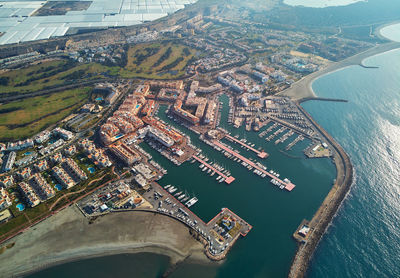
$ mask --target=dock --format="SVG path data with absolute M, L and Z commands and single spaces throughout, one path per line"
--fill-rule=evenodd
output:
M 273 139 L 279 134 L 280 134 L 286 130 L 286 127 L 282 127 L 266 138 L 267 141 L 269 141 Z
M 288 138 L 294 134 L 294 131 L 292 130 L 290 130 L 281 137 L 275 141 L 275 145 L 282 143 L 284 143 Z
M 259 134 L 259 137 L 263 137 L 273 130 L 273 129 L 277 127 L 278 125 L 279 124 L 275 123 L 269 127 L 265 130 Z
M 252 226 L 244 220 L 227 208 L 222 208 L 218 214 L 207 223 L 206 223 L 198 216 L 177 199 L 167 190 L 154 181 L 153 183 L 154 191 L 148 193 L 149 196 L 153 196 L 155 192 L 163 192 L 161 197 L 159 193 L 155 193 L 160 196 L 159 200 L 154 200 L 154 208 L 159 207 L 156 209 L 158 213 L 167 215 L 185 224 L 190 228 L 193 235 L 204 244 L 206 255 L 212 260 L 217 261 L 225 259 L 229 251 L 240 237 L 244 237 L 251 231 Z M 222 225 L 228 219 L 230 226 Z M 177 204 L 176 208 L 171 204 Z M 160 201 L 164 201 L 162 206 Z
M 232 142 L 237 143 L 250 150 L 256 153 L 258 157 L 262 158 L 263 159 L 268 157 L 268 153 L 264 152 L 265 151 L 260 151 L 250 146 L 234 137 L 233 137 L 228 134 L 225 135 L 225 136 L 228 140 Z
M 260 167 L 255 163 L 246 158 L 238 153 L 232 150 L 220 142 L 216 140 L 215 139 L 212 143 L 223 150 L 229 153 L 238 158 L 259 171 L 275 180 L 284 185 L 284 188 L 288 191 L 292 191 L 295 187 L 294 183 L 289 182 L 285 182 L 279 179 L 279 178 L 265 170 Z
M 214 167 L 203 160 L 195 155 L 193 155 L 193 158 L 203 164 L 208 168 L 215 172 L 223 178 L 225 183 L 230 184 L 235 180 L 235 178 L 231 176 L 228 176 L 224 174 L 215 168 Z
M 292 150 L 290 149 L 294 146 L 300 141 L 304 140 L 304 137 L 301 135 L 299 135 L 299 136 L 290 143 L 289 143 L 285 149 L 288 150 Z
M 222 208 L 220 213 L 218 214 L 206 224 L 207 226 L 212 227 L 215 225 L 219 217 L 223 215 L 227 215 L 232 216 L 243 226 L 239 231 L 242 236 L 245 237 L 252 228 L 253 227 L 236 214 L 229 209 L 227 208 Z

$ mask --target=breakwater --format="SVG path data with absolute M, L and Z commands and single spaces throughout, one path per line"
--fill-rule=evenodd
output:
M 319 125 L 315 121 L 300 105 L 297 105 L 303 114 L 325 138 L 330 146 L 333 150 L 333 158 L 337 171 L 336 181 L 331 190 L 318 210 L 313 217 L 309 224 L 310 230 L 310 235 L 305 243 L 299 243 L 298 249 L 292 263 L 289 273 L 290 278 L 304 277 L 309 265 L 310 260 L 319 242 L 326 230 L 332 219 L 336 213 L 349 190 L 353 181 L 353 167 L 349 157 L 340 145 Z

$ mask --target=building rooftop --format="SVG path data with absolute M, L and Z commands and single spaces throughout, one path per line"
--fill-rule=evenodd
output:
M 0 8 L 0 31 L 5 33 L 0 39 L 0 45 L 45 39 L 53 37 L 63 36 L 72 28 L 102 28 L 128 26 L 140 24 L 146 21 L 154 20 L 165 16 L 185 7 L 185 5 L 195 3 L 197 0 L 167 0 L 160 2 L 155 2 L 151 0 L 117 0 L 113 1 L 105 0 L 93 0 L 90 5 L 86 10 L 78 11 L 67 11 L 65 15 L 33 16 L 31 15 L 44 6 L 48 1 L 3 2 Z

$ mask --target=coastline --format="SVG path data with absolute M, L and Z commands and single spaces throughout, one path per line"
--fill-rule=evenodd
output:
M 312 83 L 317 79 L 323 76 L 345 68 L 347 67 L 356 65 L 363 66 L 363 61 L 367 58 L 390 51 L 395 49 L 400 48 L 400 42 L 391 42 L 379 45 L 345 59 L 339 62 L 333 62 L 324 68 L 318 71 L 308 75 L 304 77 L 292 85 L 292 86 L 276 95 L 283 96 L 287 96 L 296 101 L 302 102 L 303 99 L 310 98 L 318 98 L 312 88 Z
M 386 27 L 393 25 L 400 24 L 400 20 L 396 20 L 398 21 L 391 22 L 380 26 L 374 31 L 374 36 L 375 34 L 378 38 L 394 42 L 396 42 L 396 41 L 389 38 L 385 36 L 381 33 L 382 29 L 384 29 Z
M 344 150 L 311 116 L 308 112 L 299 105 L 307 100 L 319 99 L 311 87 L 315 80 L 323 76 L 353 65 L 358 65 L 364 67 L 363 62 L 367 58 L 400 48 L 400 42 L 391 42 L 377 46 L 339 62 L 331 64 L 322 70 L 307 76 L 291 87 L 281 93 L 281 95 L 288 96 L 295 100 L 303 113 L 310 121 L 323 135 L 334 151 L 333 160 L 337 170 L 337 175 L 334 185 L 313 217 L 310 222 L 311 233 L 305 244 L 299 243 L 297 251 L 293 258 L 288 277 L 303 277 L 306 275 L 310 261 L 318 244 L 324 235 L 344 200 L 348 194 L 354 181 L 354 170 L 350 158 Z
M 354 178 L 353 167 L 349 157 L 342 147 L 318 124 L 315 121 L 299 104 L 298 106 L 304 115 L 325 138 L 330 146 L 333 150 L 333 161 L 336 167 L 337 171 L 336 181 L 326 197 L 309 223 L 310 233 L 305 243 L 299 243 L 298 248 L 292 262 L 289 272 L 288 277 L 292 278 L 304 277 L 308 269 L 310 261 L 319 242 L 322 238 L 337 212 L 348 193 L 353 183 L 353 176 Z
M 172 267 L 176 264 L 188 259 L 200 264 L 207 264 L 211 263 L 204 254 L 204 246 L 194 238 L 185 225 L 166 216 L 155 213 L 139 211 L 115 213 L 96 218 L 91 224 L 76 207 L 72 206 L 65 209 L 52 217 L 51 221 L 48 219 L 3 244 L 9 244 L 15 242 L 14 246 L 0 255 L 7 258 L 7 265 L 4 261 L 0 266 L 1 277 L 18 277 L 57 265 L 86 258 L 101 257 L 110 255 L 148 252 L 168 256 Z M 17 262 L 27 262 L 22 265 Z

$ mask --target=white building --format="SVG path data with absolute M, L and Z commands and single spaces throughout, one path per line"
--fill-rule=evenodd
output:
M 8 193 L 5 188 L 0 188 L 0 211 L 5 209 L 12 205 L 12 202 L 10 198 Z

